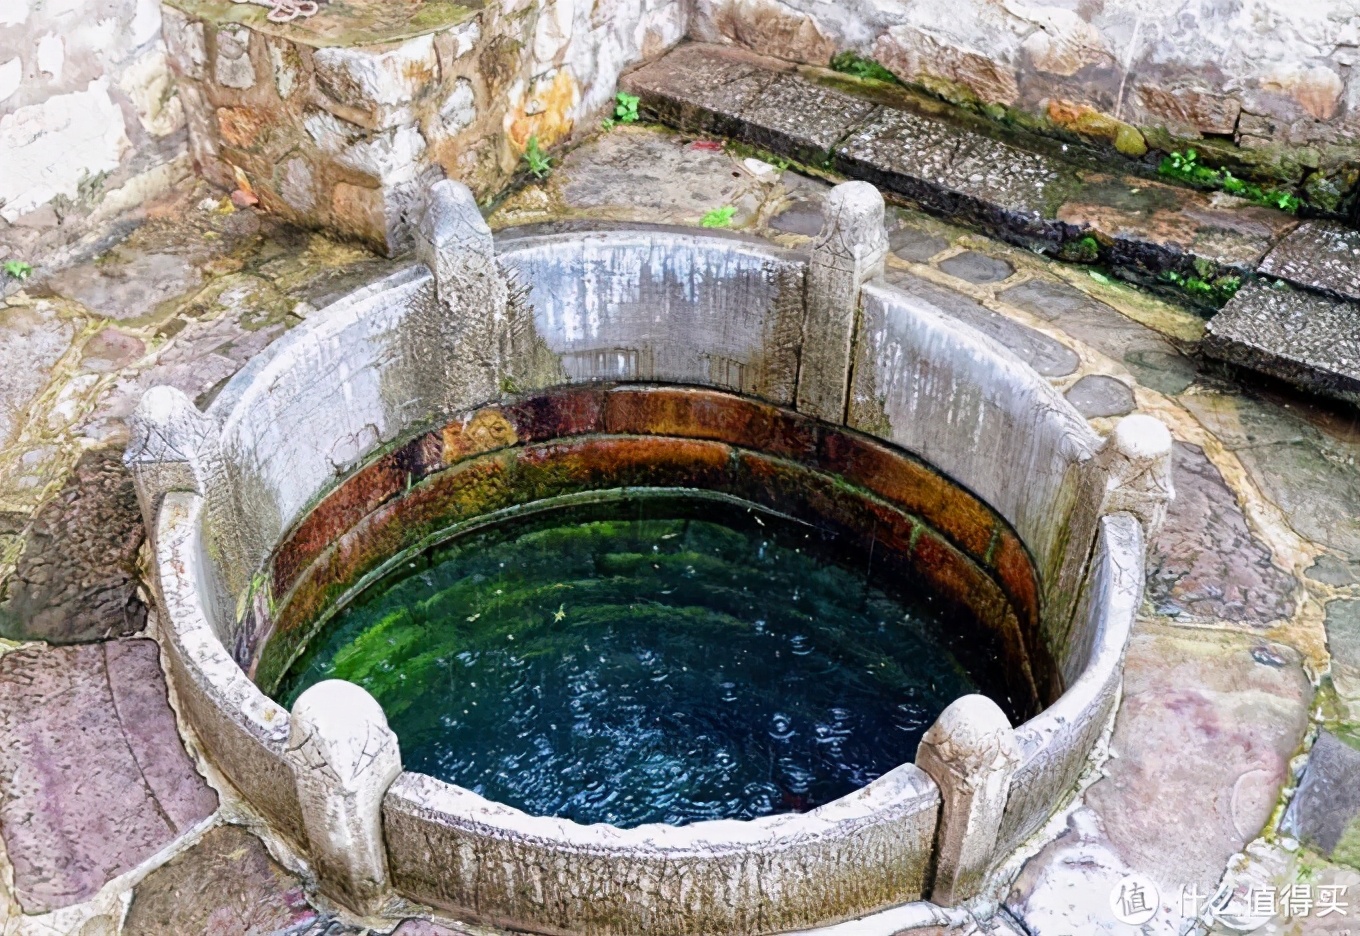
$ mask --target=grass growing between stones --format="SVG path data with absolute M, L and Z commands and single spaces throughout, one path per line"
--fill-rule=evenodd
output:
M 1264 189 L 1259 185 L 1239 179 L 1226 169 L 1215 169 L 1200 162 L 1198 152 L 1189 148 L 1185 153 L 1173 152 L 1162 160 L 1157 171 L 1162 175 L 1205 188 L 1216 189 L 1261 205 L 1296 214 L 1303 202 L 1297 195 L 1278 189 Z
M 734 206 L 727 205 L 709 211 L 702 216 L 701 226 L 705 228 L 726 228 L 731 226 L 736 210 Z
M 896 85 L 902 85 L 901 81 L 891 72 L 874 59 L 861 56 L 852 51 L 844 51 L 832 57 L 830 64 L 831 69 L 861 79 Z
M 530 174 L 537 179 L 545 179 L 551 171 L 552 165 L 552 158 L 542 151 L 536 136 L 530 136 L 526 148 L 521 158 Z

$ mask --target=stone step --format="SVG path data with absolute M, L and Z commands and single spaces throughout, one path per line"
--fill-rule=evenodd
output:
M 1257 280 L 1247 283 L 1208 324 L 1201 350 L 1212 357 L 1268 374 L 1310 391 L 1360 404 L 1360 305 L 1342 300 Z
M 869 181 L 934 213 L 974 226 L 1011 243 L 1069 259 L 1092 261 L 1090 235 L 1099 242 L 1100 259 L 1133 281 L 1156 282 L 1168 271 L 1203 277 L 1250 274 L 1277 243 L 1299 224 L 1294 216 L 1221 193 L 1210 193 L 1120 171 L 1082 150 L 1027 139 L 1022 147 L 983 120 L 967 126 L 958 119 L 946 119 L 946 106 L 879 83 L 867 83 L 829 70 L 791 64 L 723 46 L 690 43 L 622 77 L 621 88 L 640 97 L 642 111 L 684 131 L 726 136 L 818 168 Z
M 1360 233 L 1331 221 L 1308 221 L 1234 197 L 1129 174 L 1129 165 L 1104 166 L 1087 152 L 1028 139 L 1021 145 L 984 121 L 969 124 L 955 112 L 915 94 L 813 67 L 799 66 L 728 47 L 690 42 L 622 77 L 621 88 L 639 97 L 642 111 L 683 131 L 725 136 L 820 169 L 868 181 L 931 212 L 980 229 L 1010 243 L 1066 259 L 1093 262 L 1092 237 L 1098 245 L 1098 259 L 1127 280 L 1166 285 L 1168 272 L 1209 281 L 1228 275 L 1245 284 L 1211 321 L 1203 350 L 1211 356 L 1279 377 L 1313 392 L 1360 402 Z M 1253 280 L 1258 275 L 1289 283 L 1292 290 Z

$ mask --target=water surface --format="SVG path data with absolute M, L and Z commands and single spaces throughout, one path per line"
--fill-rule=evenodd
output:
M 822 806 L 912 759 L 920 736 L 946 705 L 975 686 L 937 639 L 927 597 L 874 576 L 872 557 L 844 553 L 834 539 L 802 523 L 712 498 L 642 496 L 532 515 L 456 538 L 405 564 L 342 610 L 288 673 L 276 696 L 288 706 L 304 688 L 324 678 L 345 678 L 366 687 L 382 705 L 401 742 L 403 764 L 534 814 L 625 826 L 759 816 Z

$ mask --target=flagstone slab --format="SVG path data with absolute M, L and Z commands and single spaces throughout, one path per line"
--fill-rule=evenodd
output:
M 112 878 L 137 866 L 215 811 L 218 798 L 195 770 L 179 739 L 154 640 L 135 639 L 83 646 L 22 648 L 0 656 L 0 831 L 14 874 L 14 892 L 25 913 L 42 913 L 88 899 Z

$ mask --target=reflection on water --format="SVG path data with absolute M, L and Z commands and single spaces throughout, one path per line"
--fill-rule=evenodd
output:
M 813 808 L 848 793 L 912 758 L 922 733 L 949 702 L 974 688 L 960 666 L 930 635 L 934 626 L 922 596 L 889 596 L 872 582 L 869 558 L 836 555 L 836 544 L 806 525 L 712 499 L 650 496 L 541 514 L 461 537 L 413 561 L 346 607 L 288 674 L 277 696 L 287 704 L 320 678 L 345 678 L 365 686 L 382 705 L 401 742 L 403 764 L 535 814 L 620 825 L 752 817 Z

